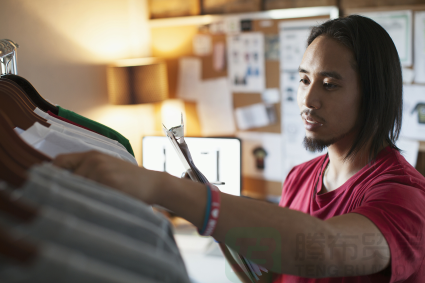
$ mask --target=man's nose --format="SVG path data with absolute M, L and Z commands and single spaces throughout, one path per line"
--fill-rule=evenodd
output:
M 302 94 L 303 98 L 302 103 L 303 101 L 304 106 L 310 109 L 319 109 L 321 106 L 320 92 L 321 90 L 319 85 L 314 83 L 311 83 L 308 87 L 304 89 Z

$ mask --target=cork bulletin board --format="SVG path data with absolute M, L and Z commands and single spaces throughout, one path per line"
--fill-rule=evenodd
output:
M 165 26 L 161 27 L 155 27 L 151 29 L 152 39 L 152 56 L 164 58 L 167 62 L 170 98 L 177 98 L 178 66 L 179 58 L 184 57 L 198 57 L 202 63 L 202 70 L 201 79 L 205 80 L 217 78 L 227 77 L 227 67 L 219 71 L 215 70 L 213 66 L 213 56 L 211 53 L 203 56 L 195 56 L 193 48 L 193 38 L 199 34 L 209 35 L 213 45 L 220 42 L 226 46 L 227 34 L 223 33 L 211 33 L 210 30 L 198 25 L 182 25 L 169 27 Z M 243 176 L 243 194 L 257 198 L 264 198 L 268 195 L 279 196 L 281 193 L 282 182 L 261 179 L 250 176 Z M 244 23 L 247 25 L 242 32 L 260 32 L 264 34 L 266 42 L 269 40 L 278 40 L 279 36 L 279 22 L 292 19 L 273 19 L 269 18 L 261 19 L 250 19 L 249 14 L 244 19 Z M 277 56 L 273 56 L 265 58 L 265 89 L 280 89 L 280 71 L 279 54 L 277 49 Z M 242 93 L 237 92 L 232 93 L 234 109 L 254 104 L 263 102 L 262 93 Z M 249 129 L 244 131 L 251 132 L 268 133 L 281 134 L 281 111 L 280 102 L 273 104 L 276 115 L 276 123 L 262 127 Z M 298 20 L 315 19 L 329 19 L 329 15 L 325 16 L 305 17 Z M 172 36 L 173 41 L 169 40 L 175 46 L 166 45 L 163 43 L 168 36 Z
M 172 27 L 171 30 L 167 27 L 154 28 L 151 30 L 153 42 L 152 43 L 152 56 L 165 58 L 167 63 L 169 84 L 170 97 L 175 99 L 176 95 L 178 72 L 178 58 L 185 56 L 199 57 L 202 62 L 202 72 L 201 77 L 203 80 L 227 76 L 227 70 L 217 71 L 212 67 L 213 62 L 212 55 L 200 56 L 196 56 L 193 51 L 192 40 L 196 34 L 208 34 L 205 30 L 201 30 L 196 26 L 183 26 L 179 27 Z M 265 19 L 251 21 L 251 29 L 244 32 L 262 32 L 265 36 L 278 37 L 279 35 L 278 23 L 285 20 Z M 279 57 L 274 60 L 265 59 L 265 76 L 267 89 L 273 88 L 280 89 L 280 70 Z M 247 94 L 239 93 L 233 93 L 234 108 L 251 105 L 252 104 L 262 102 L 261 93 L 251 93 Z M 162 34 L 166 32 L 184 34 L 175 45 L 179 48 L 169 52 L 165 52 L 156 47 L 160 44 Z M 276 102 L 275 107 L 277 116 L 276 124 L 270 125 L 263 127 L 250 129 L 246 131 L 280 133 L 281 129 L 280 120 L 280 106 Z M 213 44 L 220 42 L 226 43 L 226 34 L 223 33 L 219 34 L 210 34 Z M 316 17 L 302 18 L 302 20 L 309 19 L 325 19 L 330 17 Z

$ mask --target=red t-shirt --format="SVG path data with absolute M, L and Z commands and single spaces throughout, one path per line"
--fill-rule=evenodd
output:
M 409 164 L 399 152 L 391 148 L 387 147 L 378 154 L 376 162 L 373 166 L 365 166 L 340 187 L 332 191 L 322 194 L 313 196 L 314 188 L 317 182 L 317 192 L 321 191 L 322 185 L 321 173 L 329 161 L 326 154 L 293 168 L 289 174 L 284 184 L 280 206 L 286 207 L 303 212 L 324 220 L 347 213 L 359 213 L 370 219 L 380 230 L 390 247 L 391 259 L 391 267 L 379 273 L 367 276 L 337 278 L 313 279 L 287 275 L 281 275 L 273 282 L 313 282 L 317 283 L 352 282 L 425 282 L 425 243 L 424 239 L 425 225 L 425 178 Z M 363 251 L 359 251 L 360 256 Z

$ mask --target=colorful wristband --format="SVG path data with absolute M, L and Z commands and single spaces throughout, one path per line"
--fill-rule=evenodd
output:
M 217 224 L 218 219 L 220 210 L 220 192 L 217 187 L 213 186 L 207 185 L 208 189 L 211 193 L 210 203 L 209 207 L 207 204 L 207 212 L 208 218 L 206 222 L 203 226 L 207 226 L 200 232 L 199 233 L 204 236 L 208 236 L 212 235 L 214 231 Z
M 207 226 L 210 212 L 211 208 L 211 190 L 209 186 L 207 184 L 207 197 L 206 210 L 204 219 L 202 228 L 200 231 L 198 228 L 198 233 L 202 235 L 205 231 Z

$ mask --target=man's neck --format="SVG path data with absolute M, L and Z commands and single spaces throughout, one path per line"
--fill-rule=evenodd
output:
M 364 147 L 352 158 L 344 160 L 351 146 L 346 146 L 339 142 L 328 147 L 329 162 L 327 167 L 323 173 L 323 180 L 321 193 L 332 191 L 340 187 L 365 166 L 369 163 L 369 153 L 370 145 Z M 385 147 L 383 146 L 381 150 Z
M 361 162 L 361 160 L 356 157 L 352 160 L 344 160 L 345 155 L 341 156 L 341 155 L 334 154 L 330 148 L 328 153 L 329 157 L 329 162 L 323 173 L 323 182 L 322 189 L 321 193 L 332 191 L 338 188 L 359 171 L 368 163 L 366 162 Z

